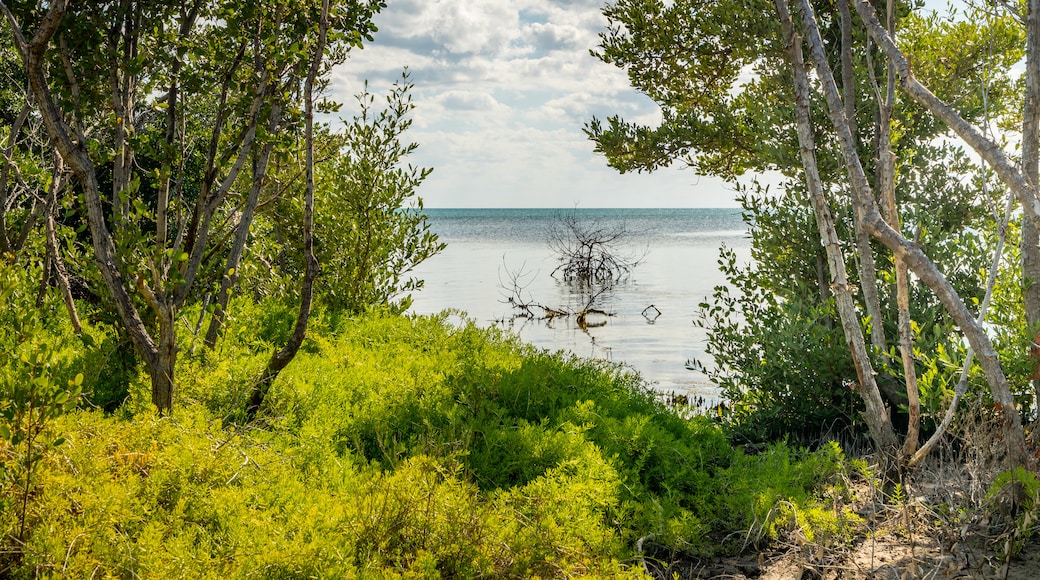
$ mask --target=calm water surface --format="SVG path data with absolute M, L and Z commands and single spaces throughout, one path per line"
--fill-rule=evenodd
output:
M 446 251 L 422 264 L 415 274 L 427 281 L 424 289 L 414 295 L 413 313 L 430 314 L 454 307 L 465 311 L 481 325 L 497 325 L 509 328 L 527 342 L 551 350 L 567 349 L 581 356 L 607 359 L 633 367 L 657 389 L 715 398 L 715 390 L 703 374 L 687 369 L 687 360 L 696 359 L 710 364 L 704 354 L 704 333 L 693 325 L 699 304 L 711 295 L 715 286 L 726 283 L 718 268 L 719 249 L 723 244 L 735 250 L 741 263 L 750 262 L 750 243 L 738 209 L 428 209 L 431 227 L 447 245 Z M 524 298 L 547 306 L 574 309 L 584 304 L 582 292 L 550 276 L 558 263 L 548 246 L 549 228 L 560 215 L 575 214 L 581 223 L 607 227 L 623 225 L 628 230 L 624 250 L 646 255 L 627 280 L 599 302 L 602 309 L 612 313 L 603 326 L 581 330 L 572 318 L 549 321 L 511 320 L 512 310 L 506 300 L 512 286 L 510 272 L 523 272 Z M 652 304 L 662 313 L 654 321 L 647 320 L 641 312 Z

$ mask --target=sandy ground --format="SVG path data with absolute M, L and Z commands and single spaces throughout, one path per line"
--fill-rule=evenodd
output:
M 855 500 L 849 505 L 863 520 L 851 542 L 828 545 L 805 542 L 797 530 L 762 551 L 749 550 L 741 556 L 706 560 L 671 558 L 668 554 L 653 553 L 654 546 L 647 546 L 647 568 L 654 578 L 689 578 L 787 580 L 882 579 L 887 580 L 930 579 L 983 579 L 1040 580 L 1040 507 L 1034 498 L 1028 509 L 994 500 L 981 482 L 992 482 L 993 473 L 961 464 L 934 462 L 931 466 L 915 471 L 914 480 L 906 482 L 907 497 L 897 503 L 883 500 L 863 482 L 853 482 Z
M 908 537 L 903 533 L 882 531 L 871 537 L 859 539 L 851 545 L 828 549 L 813 545 L 784 548 L 736 557 L 692 562 L 677 562 L 668 567 L 650 566 L 654 578 L 675 578 L 789 580 L 875 579 L 882 580 L 937 579 L 985 579 L 1040 580 L 1040 544 L 1035 539 L 1025 544 L 1010 561 L 1003 557 L 998 546 L 971 545 L 971 541 L 950 546 L 933 537 Z

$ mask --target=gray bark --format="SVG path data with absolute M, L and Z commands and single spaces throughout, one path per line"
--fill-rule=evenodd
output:
M 8 233 L 7 214 L 11 192 L 10 183 L 10 177 L 15 147 L 22 127 L 26 121 L 31 111 L 31 105 L 27 102 L 20 111 L 12 125 L 4 155 L 3 164 L 0 168 L 0 254 L 14 250 Z
M 303 232 L 305 272 L 301 287 L 301 303 L 293 333 L 284 348 L 273 354 L 260 378 L 254 386 L 246 407 L 247 418 L 251 421 L 256 417 L 272 384 L 282 370 L 292 361 L 305 338 L 311 312 L 314 284 L 319 273 L 320 267 L 314 252 L 313 236 L 314 218 L 314 192 L 315 188 L 314 167 L 314 85 L 323 61 L 329 23 L 329 0 L 323 0 L 317 42 L 311 53 L 310 67 L 304 84 L 306 177 Z
M 54 215 L 57 204 L 58 194 L 65 187 L 63 182 L 64 164 L 59 156 L 56 160 L 46 213 L 45 224 L 45 233 L 48 256 L 54 268 L 54 274 L 73 328 L 77 335 L 82 335 L 82 326 L 72 294 L 68 273 L 57 242 Z
M 265 68 L 254 94 L 254 98 L 249 111 L 247 128 L 239 145 L 238 155 L 228 173 L 215 190 L 204 191 L 197 206 L 191 236 L 188 241 L 189 259 L 182 264 L 180 271 L 183 281 L 174 292 L 173 303 L 179 307 L 184 304 L 205 255 L 213 217 L 231 189 L 246 163 L 255 142 L 260 113 L 263 105 L 270 99 L 271 71 Z M 179 248 L 175 248 L 174 254 L 178 253 Z
M 953 399 L 949 405 L 940 424 L 932 435 L 917 451 L 908 462 L 908 466 L 912 467 L 921 462 L 943 437 L 953 420 L 960 401 L 967 392 L 969 372 L 974 358 L 974 350 L 969 347 L 955 391 Z M 1000 227 L 998 239 L 987 280 L 985 293 L 976 320 L 980 324 L 984 321 L 993 295 L 1006 240 L 1009 220 L 1013 209 L 1014 195 L 1009 191 L 1004 213 L 1004 217 Z
M 796 31 L 785 0 L 776 0 L 777 7 L 794 76 L 794 96 L 797 128 L 804 174 L 812 202 L 822 243 L 826 251 L 831 278 L 831 288 L 837 304 L 840 322 L 855 365 L 858 379 L 856 390 L 866 407 L 864 417 L 879 452 L 888 457 L 893 457 L 897 444 L 897 439 L 878 389 L 848 281 L 844 261 L 830 208 L 826 199 L 815 156 L 815 145 L 809 109 L 810 97 L 808 78 L 801 47 L 801 40 Z
M 68 0 L 55 0 L 50 5 L 31 41 L 25 39 L 17 22 L 5 4 L 0 3 L 12 29 L 16 47 L 23 56 L 30 88 L 49 136 L 59 153 L 75 174 L 81 185 L 98 268 L 131 340 L 152 374 L 153 401 L 162 400 L 161 392 L 172 391 L 172 373 L 161 373 L 158 345 L 151 338 L 130 296 L 125 282 L 118 266 L 116 250 L 112 238 L 104 219 L 99 186 L 94 166 L 83 146 L 83 141 L 74 142 L 70 135 L 70 129 L 54 101 L 46 82 L 44 57 L 50 42 L 59 27 L 68 7 Z M 169 410 L 157 404 L 160 411 Z
M 869 235 L 862 226 L 862 218 L 857 212 L 854 217 L 856 246 L 859 259 L 857 263 L 861 291 L 865 307 L 871 321 L 871 343 L 875 351 L 884 354 L 888 349 L 884 331 L 883 317 L 879 297 L 876 265 Z M 851 14 L 847 0 L 837 0 L 837 6 L 840 12 L 841 42 L 841 72 L 844 109 L 854 140 L 857 136 L 856 113 L 856 92 L 852 53 L 853 45 Z
M 900 257 L 895 257 L 898 340 L 906 390 L 908 414 L 908 427 L 902 450 L 903 457 L 910 457 L 917 449 L 919 442 L 920 416 L 920 399 L 913 353 L 913 337 L 909 304 L 909 279 L 907 262 Z M 889 62 L 886 78 L 886 85 L 883 100 L 879 96 L 877 188 L 882 202 L 884 218 L 892 228 L 898 231 L 902 230 L 895 189 L 895 166 L 896 158 L 892 148 L 891 124 L 895 103 L 895 67 Z M 895 31 L 894 0 L 887 0 L 886 5 L 886 26 L 890 32 Z
M 1028 0 L 1026 24 L 1027 39 L 1026 48 L 1025 98 L 1023 110 L 1022 146 L 1022 168 L 1026 179 L 1036 192 L 1040 181 L 1040 0 Z M 1033 338 L 1034 345 L 1032 351 L 1036 358 L 1037 367 L 1032 378 L 1035 396 L 1034 404 L 1040 418 L 1040 357 L 1036 353 L 1040 352 L 1040 303 L 1040 229 L 1033 220 L 1023 218 L 1021 230 L 1021 247 L 1023 298 L 1028 331 Z
M 257 118 L 266 98 L 271 75 L 278 72 L 265 68 L 255 91 L 247 128 L 242 132 L 234 164 L 213 194 L 205 197 L 202 216 L 195 220 L 198 245 L 193 247 L 189 260 L 181 264 L 183 280 L 171 293 L 166 290 L 168 279 L 167 272 L 160 273 L 154 262 L 150 264 L 156 292 L 142 274 L 126 280 L 120 268 L 120 258 L 104 216 L 96 169 L 86 150 L 81 121 L 77 117 L 71 120 L 76 126 L 71 126 L 55 103 L 46 80 L 44 57 L 68 8 L 68 0 L 57 0 L 50 4 L 31 41 L 26 40 L 13 14 L 1 0 L 0 7 L 10 23 L 16 48 L 24 58 L 30 88 L 50 137 L 59 153 L 75 174 L 83 189 L 84 203 L 98 267 L 122 322 L 151 376 L 153 403 L 161 414 L 172 410 L 174 367 L 177 351 L 175 324 L 177 311 L 184 301 L 202 260 L 211 220 L 218 204 L 223 200 L 246 160 L 256 134 Z M 130 293 L 135 287 L 154 312 L 158 331 L 156 337 L 152 337 L 143 322 Z M 75 93 L 75 82 L 67 54 L 62 54 L 65 65 Z M 123 78 L 116 93 L 130 89 L 133 81 Z M 127 105 L 114 101 L 113 106 L 118 107 Z M 71 138 L 74 130 L 77 138 Z
M 263 187 L 269 162 L 275 143 L 270 141 L 264 144 L 259 157 L 255 162 L 251 187 L 241 214 L 233 243 L 229 253 L 214 307 L 213 314 L 205 338 L 205 346 L 211 349 L 215 347 L 221 332 L 226 310 L 232 290 L 238 278 L 238 271 L 261 191 Z M 268 130 L 269 134 L 276 134 L 280 120 L 280 107 L 277 102 L 272 107 Z
M 861 206 L 865 226 L 871 234 L 889 248 L 900 259 L 904 259 L 912 271 L 931 289 L 960 328 L 968 341 L 978 354 L 980 365 L 985 373 L 1011 461 L 1017 465 L 1027 465 L 1027 459 L 1024 432 L 1019 414 L 995 349 L 985 332 L 949 282 L 917 244 L 909 241 L 882 219 L 850 133 L 836 85 L 823 46 L 813 11 L 807 0 L 797 0 L 817 74 L 826 96 L 831 122 L 840 142 L 848 174 L 852 182 L 856 205 Z M 868 4 L 869 14 L 864 15 L 864 1 L 856 5 L 863 19 L 872 18 L 880 34 L 872 28 L 872 35 L 881 45 L 883 40 L 895 47 L 886 31 L 878 24 L 872 8 Z M 911 77 L 904 75 L 899 62 L 894 63 L 906 88 L 906 80 Z

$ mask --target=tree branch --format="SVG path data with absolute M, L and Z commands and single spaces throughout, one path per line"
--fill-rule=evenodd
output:
M 1040 199 L 1035 188 L 1017 168 L 997 143 L 985 136 L 982 132 L 967 121 L 955 110 L 936 96 L 913 76 L 909 62 L 890 35 L 880 23 L 870 1 L 860 0 L 856 2 L 856 8 L 870 35 L 885 52 L 896 70 L 900 86 L 909 96 L 942 121 L 962 139 L 992 167 L 998 176 L 1017 196 L 1020 202 L 1040 228 Z

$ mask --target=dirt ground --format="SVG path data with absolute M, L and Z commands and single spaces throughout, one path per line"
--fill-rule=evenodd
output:
M 849 545 L 826 547 L 814 544 L 781 546 L 765 552 L 751 553 L 735 557 L 672 562 L 669 566 L 651 564 L 646 567 L 654 578 L 685 578 L 743 580 L 748 579 L 771 580 L 826 580 L 849 579 L 894 580 L 925 579 L 974 579 L 1040 580 L 1040 544 L 1035 537 L 1024 543 L 1013 557 L 1007 558 L 1004 544 L 1009 537 L 986 538 L 968 533 L 963 541 L 951 543 L 939 537 L 920 534 L 908 534 L 901 517 L 883 523 L 877 529 Z
M 1040 580 L 1040 510 L 1035 497 L 1027 509 L 996 498 L 990 492 L 995 470 L 981 469 L 977 464 L 936 460 L 907 479 L 899 502 L 872 490 L 865 481 L 853 482 L 854 499 L 849 507 L 863 519 L 852 540 L 828 545 L 805 542 L 797 530 L 760 552 L 750 547 L 742 556 L 705 560 L 677 558 L 654 552 L 654 545 L 646 546 L 646 569 L 654 578 L 674 578 L 792 580 L 874 579 L 881 580 L 940 579 L 983 579 Z

